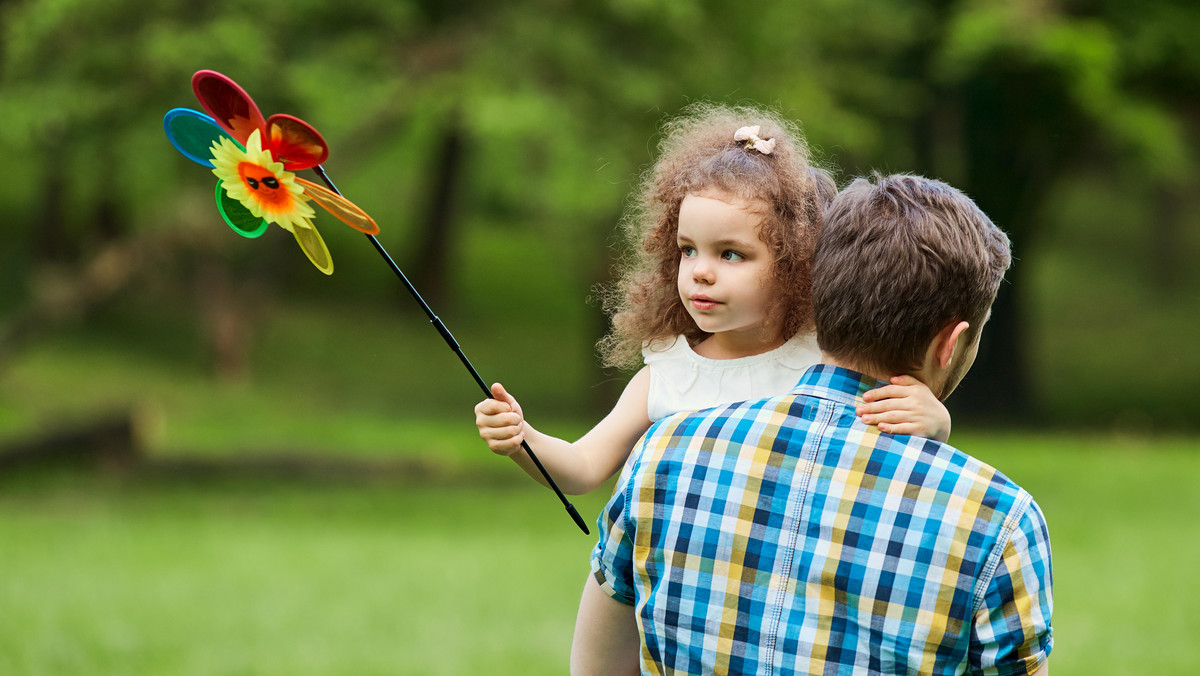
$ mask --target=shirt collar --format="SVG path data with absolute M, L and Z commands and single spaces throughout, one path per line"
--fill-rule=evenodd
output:
M 819 397 L 851 406 L 861 403 L 863 393 L 889 384 L 856 371 L 826 364 L 817 364 L 812 366 L 804 373 L 791 393 Z

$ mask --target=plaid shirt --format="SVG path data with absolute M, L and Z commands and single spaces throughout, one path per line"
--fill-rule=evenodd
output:
M 1045 519 L 1030 495 L 995 469 L 947 445 L 921 438 L 883 434 L 858 420 L 853 408 L 865 391 L 885 384 L 833 366 L 819 365 L 809 370 L 789 395 L 668 417 L 651 428 L 634 452 L 598 522 L 601 537 L 591 557 L 594 576 L 609 595 L 634 607 L 643 639 L 641 661 L 643 674 L 866 674 L 1023 674 L 1035 671 L 1051 652 L 1051 555 Z

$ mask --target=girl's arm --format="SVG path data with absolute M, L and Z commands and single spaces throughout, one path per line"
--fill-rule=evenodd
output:
M 865 404 L 856 408 L 856 412 L 866 424 L 877 426 L 882 432 L 899 435 L 913 435 L 944 442 L 948 440 L 951 429 L 951 419 L 948 410 L 926 385 L 912 376 L 905 375 L 891 378 L 891 384 L 866 392 L 863 397 Z
M 547 485 L 541 474 L 520 445 L 522 440 L 526 441 L 563 493 L 575 495 L 590 492 L 616 473 L 624 463 L 636 441 L 650 426 L 647 410 L 649 371 L 644 367 L 630 381 L 612 411 L 585 435 L 573 443 L 539 432 L 525 420 L 519 403 L 498 383 L 492 386 L 493 398 L 482 401 L 475 408 L 476 422 L 480 435 L 495 453 L 510 457 L 538 482 Z

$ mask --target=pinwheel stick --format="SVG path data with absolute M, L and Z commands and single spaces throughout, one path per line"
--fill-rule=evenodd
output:
M 455 353 L 481 389 L 486 397 L 491 398 L 492 394 L 488 386 L 468 359 L 454 337 L 424 299 L 374 235 L 366 234 L 367 238 L 417 302 L 443 339 Z M 522 441 L 522 447 L 562 503 L 577 526 L 586 534 L 590 534 L 588 527 L 578 512 L 554 481 L 536 455 L 525 441 Z M 342 195 L 319 164 L 312 169 L 322 181 L 335 193 Z

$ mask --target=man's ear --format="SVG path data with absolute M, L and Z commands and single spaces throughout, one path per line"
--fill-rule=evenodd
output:
M 933 347 L 935 360 L 938 367 L 944 369 L 949 366 L 953 358 L 958 340 L 969 327 L 969 323 L 964 320 L 953 324 L 949 324 L 940 331 L 935 338 Z

